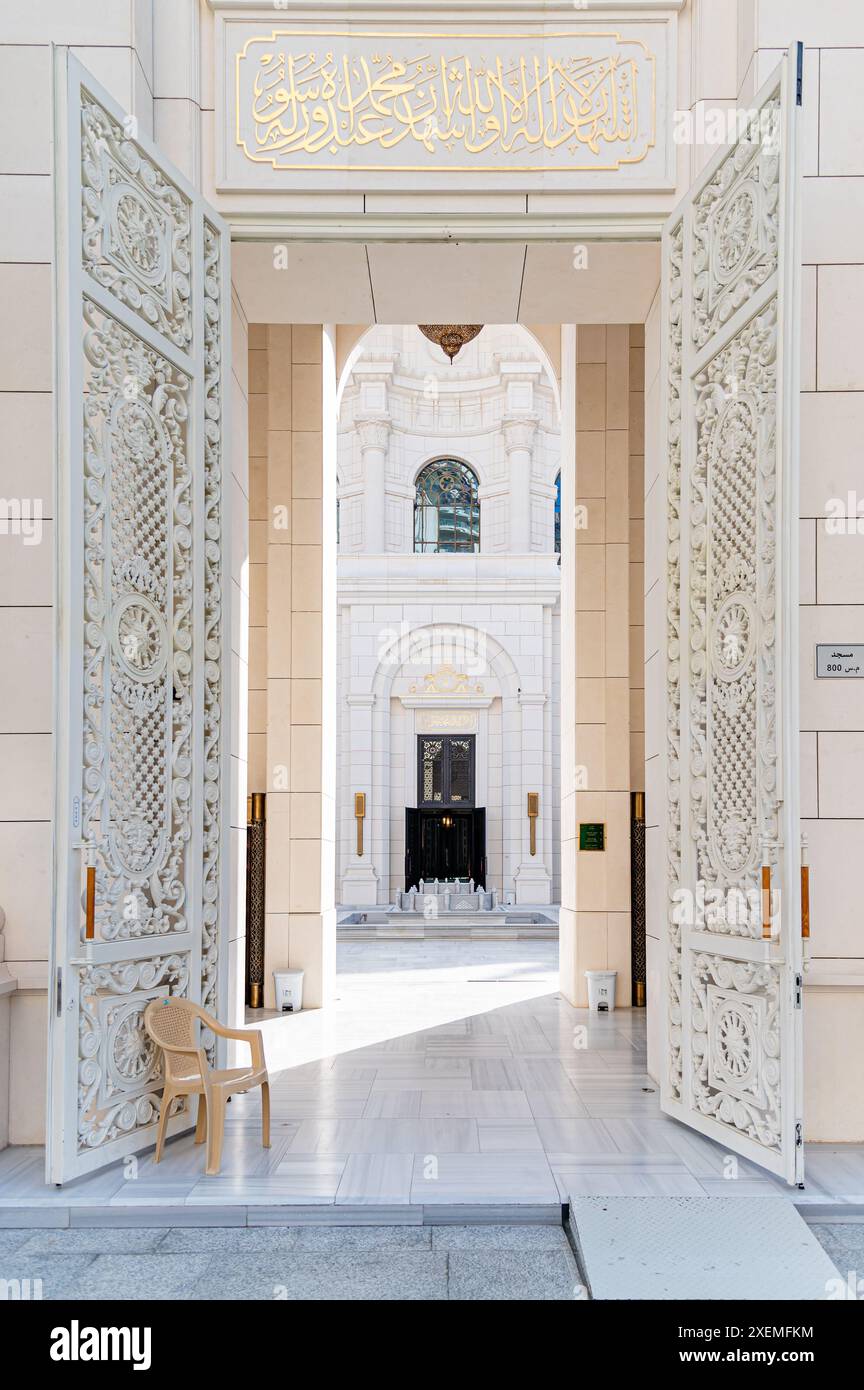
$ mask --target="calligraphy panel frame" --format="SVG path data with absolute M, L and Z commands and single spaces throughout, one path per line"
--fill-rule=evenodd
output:
M 599 20 L 498 26 L 480 31 L 467 25 L 386 25 L 349 30 L 334 24 L 279 24 L 217 15 L 217 111 L 224 113 L 217 137 L 217 187 L 220 192 L 412 191 L 410 175 L 418 176 L 424 192 L 672 191 L 675 185 L 675 148 L 672 137 L 677 23 L 674 12 L 632 21 Z

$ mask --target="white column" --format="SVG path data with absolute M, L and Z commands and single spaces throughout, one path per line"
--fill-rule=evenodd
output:
M 346 855 L 347 865 L 342 882 L 341 899 L 343 903 L 353 905 L 376 905 L 378 895 L 378 876 L 373 865 L 373 710 L 375 695 L 371 694 L 349 694 L 346 698 L 350 713 L 350 743 L 348 796 L 353 813 L 355 793 L 364 793 L 366 798 L 366 811 L 363 827 L 363 855 L 357 855 L 357 822 L 352 823 L 350 844 Z
M 510 493 L 510 552 L 514 554 L 530 553 L 531 547 L 531 477 L 534 441 L 539 417 L 532 415 L 508 415 L 502 422 L 505 452 L 509 461 Z
M 391 422 L 389 415 L 363 416 L 355 420 L 359 437 L 365 486 L 364 552 L 382 555 L 385 551 L 385 515 L 386 511 L 385 470 L 388 451 Z
M 544 692 L 522 692 L 518 696 L 522 719 L 522 747 L 521 751 L 522 783 L 521 861 L 515 875 L 517 905 L 550 903 L 552 899 L 552 882 L 545 855 L 546 832 L 551 833 L 551 811 L 544 768 L 544 708 L 547 698 Z M 536 822 L 536 853 L 532 856 L 530 852 L 530 827 L 527 814 L 528 792 L 537 792 L 540 799 L 539 816 Z

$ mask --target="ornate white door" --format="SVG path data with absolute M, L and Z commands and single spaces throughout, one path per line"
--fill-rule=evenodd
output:
M 801 97 L 800 50 L 796 45 L 758 96 L 734 143 L 719 151 L 666 225 L 663 241 L 663 315 L 668 524 L 666 746 L 668 897 L 664 1011 L 666 1039 L 662 1100 L 664 1111 L 793 1183 L 803 1178 L 801 1019 L 802 967 L 798 785 L 797 517 L 798 215 L 797 131 Z
M 222 222 L 65 50 L 58 50 L 56 107 L 58 494 L 57 600 L 59 628 L 54 936 L 52 966 L 48 1178 L 65 1181 L 153 1143 L 161 1080 L 159 1056 L 142 1029 L 142 1010 L 154 995 L 179 993 L 217 1011 L 222 1003 L 222 946 L 227 856 L 223 811 L 227 782 L 227 612 L 225 459 L 229 305 L 229 240 Z M 170 1124 L 174 1131 L 190 1124 L 188 1110 L 179 1109 Z

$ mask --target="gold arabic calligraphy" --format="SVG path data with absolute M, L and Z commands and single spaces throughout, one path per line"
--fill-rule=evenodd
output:
M 373 48 L 367 53 L 292 51 L 287 47 L 269 49 L 259 56 L 250 99 L 255 145 L 247 154 L 281 168 L 319 155 L 334 156 L 348 150 L 404 151 L 423 161 L 423 154 L 439 155 L 444 168 L 453 163 L 454 156 L 535 155 L 540 163 L 544 151 L 601 154 L 604 147 L 615 146 L 634 163 L 648 151 L 639 126 L 638 62 L 616 51 L 600 56 L 482 58 L 417 51 L 409 58 Z

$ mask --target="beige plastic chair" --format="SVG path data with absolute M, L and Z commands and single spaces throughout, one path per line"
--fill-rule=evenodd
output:
M 155 1161 L 160 1162 L 171 1104 L 177 1096 L 199 1095 L 195 1144 L 207 1142 L 206 1174 L 215 1175 L 220 1171 L 226 1101 L 231 1094 L 262 1086 L 262 1143 L 265 1148 L 270 1148 L 270 1104 L 269 1079 L 265 1064 L 261 1030 L 237 1030 L 224 1027 L 201 1007 L 187 999 L 170 996 L 151 1000 L 144 1011 L 144 1024 L 148 1033 L 163 1051 L 165 1080 L 158 1125 Z M 221 1037 L 247 1042 L 251 1049 L 251 1066 L 220 1070 L 210 1068 L 206 1054 L 198 1039 L 196 1025 L 198 1021 Z

